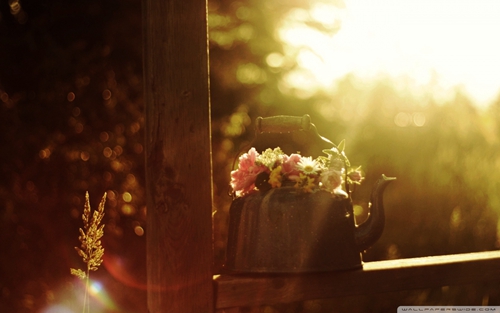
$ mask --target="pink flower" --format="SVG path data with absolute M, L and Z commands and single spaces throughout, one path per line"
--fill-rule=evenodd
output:
M 321 173 L 320 180 L 322 184 L 322 187 L 328 191 L 332 192 L 336 189 L 340 187 L 342 183 L 342 172 L 331 168 Z
M 251 191 L 255 188 L 255 182 L 257 175 L 261 173 L 270 170 L 264 165 L 258 165 L 255 163 L 256 159 L 259 155 L 255 148 L 251 148 L 248 153 L 243 154 L 239 159 L 239 164 L 238 169 L 231 172 L 231 185 L 233 189 L 237 196 L 241 196 Z
M 282 169 L 283 174 L 287 176 L 291 180 L 295 180 L 299 178 L 299 174 L 300 172 L 297 165 L 301 160 L 301 155 L 297 154 L 292 154 L 289 156 L 285 155 L 283 160 Z
M 255 162 L 257 158 L 260 154 L 256 151 L 256 149 L 252 147 L 248 152 L 240 156 L 239 160 L 239 164 L 238 168 L 245 171 L 249 169 L 251 167 L 255 165 Z
M 358 183 L 359 184 L 364 178 L 359 170 L 355 170 L 353 171 L 348 173 L 348 176 L 350 180 L 354 183 Z

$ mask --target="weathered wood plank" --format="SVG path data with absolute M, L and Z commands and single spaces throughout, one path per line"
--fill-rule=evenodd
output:
M 231 308 L 224 308 L 216 311 L 216 313 L 241 313 L 241 311 L 239 307 L 233 307 Z M 251 308 L 255 311 L 259 308 L 257 307 L 256 307 Z M 254 312 L 249 312 L 248 311 L 244 313 L 252 313 Z
M 296 275 L 217 275 L 213 277 L 217 292 L 216 306 L 218 309 L 245 306 L 256 306 L 307 300 L 405 290 L 428 288 L 451 285 L 456 285 L 487 281 L 500 281 L 500 251 L 484 252 L 426 257 L 372 262 L 366 262 L 362 270 L 339 272 Z
M 147 236 L 148 312 L 188 313 L 213 312 L 214 305 L 212 275 L 212 226 L 211 221 L 212 185 L 209 88 L 207 40 L 206 0 L 143 0 L 144 49 L 144 83 L 146 128 L 146 146 Z

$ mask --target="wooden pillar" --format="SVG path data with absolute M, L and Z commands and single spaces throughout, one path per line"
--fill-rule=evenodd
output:
M 206 0 L 143 0 L 144 54 L 144 80 L 146 129 L 146 141 L 147 237 L 148 306 L 150 313 L 197 313 L 214 311 L 214 295 L 212 277 L 212 225 L 211 221 L 212 181 L 209 91 Z

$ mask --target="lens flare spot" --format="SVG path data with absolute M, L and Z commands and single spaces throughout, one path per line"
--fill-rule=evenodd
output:
M 140 143 L 136 143 L 133 148 L 135 153 L 137 154 L 141 154 L 143 151 L 143 147 Z
M 101 132 L 100 135 L 100 139 L 102 142 L 106 142 L 108 141 L 110 137 L 108 133 L 106 132 Z
M 144 234 L 144 229 L 140 226 L 136 226 L 135 228 L 134 226 L 134 231 L 137 236 L 143 236 Z
M 7 103 L 9 100 L 9 95 L 5 92 L 0 92 L 0 100 L 5 103 Z
M 42 159 L 47 159 L 49 158 L 51 154 L 51 150 L 47 148 L 46 149 L 40 150 L 39 153 L 39 157 Z
M 73 116 L 78 117 L 81 113 L 81 109 L 78 107 L 74 107 L 72 110 L 72 112 Z
M 128 174 L 126 178 L 127 183 L 132 184 L 132 185 L 136 183 L 136 177 L 132 174 Z
M 102 94 L 102 98 L 105 100 L 109 100 L 111 98 L 112 94 L 110 90 L 108 89 L 107 89 L 103 91 Z
M 413 124 L 414 122 L 415 126 L 420 127 L 424 126 L 426 122 L 426 118 L 424 114 L 425 113 L 418 112 L 413 114 Z
M 69 92 L 67 95 L 67 100 L 70 102 L 74 101 L 76 97 L 74 93 L 73 92 Z
M 358 205 L 354 205 L 353 208 L 353 212 L 355 216 L 359 216 L 359 215 L 363 214 L 364 209 L 363 208 L 362 206 Z
M 404 112 L 400 112 L 395 116 L 394 121 L 394 122 L 397 126 L 402 127 L 407 127 L 411 122 L 411 117 L 408 113 Z
M 103 287 L 101 283 L 96 281 L 95 281 L 90 284 L 89 292 L 90 291 L 92 295 L 97 295 L 102 291 Z
M 285 60 L 283 55 L 279 53 L 275 52 L 273 52 L 266 57 L 266 63 L 271 67 L 278 68 L 283 66 Z
M 112 164 L 110 164 L 114 171 L 119 172 L 123 171 L 124 167 L 123 164 L 116 160 L 115 160 L 110 163 Z
M 108 158 L 110 158 L 111 157 L 113 152 L 111 148 L 109 147 L 107 147 L 103 149 L 103 155 Z
M 125 192 L 124 194 L 123 192 L 122 199 L 126 202 L 131 202 L 132 200 L 132 196 L 129 192 Z
M 75 126 L 75 132 L 79 134 L 80 133 L 82 133 L 84 128 L 83 124 L 79 123 L 78 122 Z
M 118 145 L 114 147 L 113 150 L 117 156 L 121 155 L 123 152 L 123 148 L 119 145 Z
M 131 215 L 135 214 L 136 210 L 134 206 L 127 204 L 126 204 L 121 207 L 122 214 L 123 213 L 125 215 Z
M 264 83 L 267 79 L 266 73 L 259 67 L 253 63 L 248 63 L 244 64 L 239 64 L 236 75 L 238 80 L 239 81 L 244 84 L 260 84 Z
M 90 154 L 88 152 L 84 151 L 83 150 L 80 154 L 80 156 L 81 160 L 86 161 L 88 161 L 90 157 Z
M 14 1 L 10 1 L 9 5 L 11 10 L 11 14 L 14 15 L 16 15 L 20 13 L 21 11 L 21 5 L 19 1 L 15 0 Z

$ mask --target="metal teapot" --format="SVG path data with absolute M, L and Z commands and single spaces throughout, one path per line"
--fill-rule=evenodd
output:
M 228 238 L 225 267 L 226 271 L 238 273 L 296 273 L 330 271 L 362 268 L 361 252 L 370 247 L 382 234 L 385 221 L 383 202 L 383 193 L 388 184 L 395 179 L 382 175 L 373 188 L 369 215 L 366 221 L 360 225 L 355 225 L 351 196 L 341 197 L 324 190 L 311 193 L 300 193 L 292 185 L 263 191 L 259 191 L 234 199 L 230 207 Z M 281 116 L 257 120 L 257 132 L 279 132 L 286 133 L 298 131 L 309 132 L 306 136 L 319 139 L 325 147 L 334 144 L 319 135 L 308 115 L 301 117 Z

